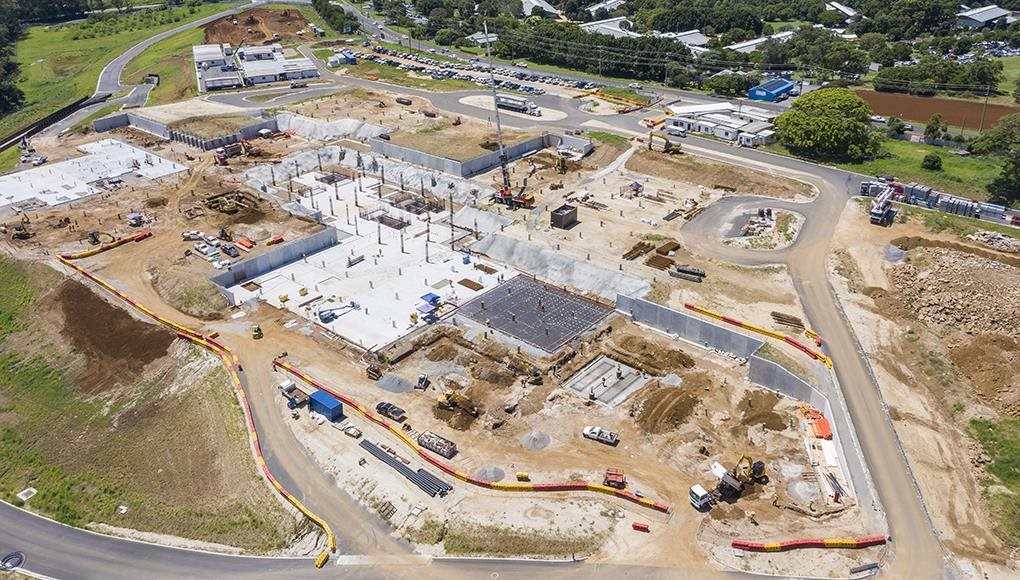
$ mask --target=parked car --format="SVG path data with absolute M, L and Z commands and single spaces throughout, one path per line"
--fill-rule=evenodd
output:
M 355 439 L 360 438 L 362 434 L 361 430 L 354 426 L 350 425 L 343 429 L 343 433 Z
M 628 83 L 628 87 L 635 90 L 639 90 L 643 89 L 643 85 L 639 83 L 633 82 L 629 84 Z
M 205 239 L 205 234 L 203 232 L 196 230 L 192 230 L 187 232 L 182 233 L 183 239 L 189 241 L 196 241 Z
M 44 156 L 39 155 L 41 156 L 36 156 L 32 161 L 32 165 L 35 166 L 39 166 L 45 163 L 46 162 L 48 158 Z
M 597 426 L 585 426 L 582 432 L 584 437 L 602 443 L 612 446 L 616 446 L 619 442 L 618 434 Z
M 400 422 L 406 419 L 406 414 L 403 409 L 389 402 L 381 402 L 376 405 L 376 410 L 378 413 L 395 421 Z
M 232 258 L 237 258 L 240 254 L 239 250 L 233 245 L 224 245 L 221 247 L 221 251 L 228 256 Z

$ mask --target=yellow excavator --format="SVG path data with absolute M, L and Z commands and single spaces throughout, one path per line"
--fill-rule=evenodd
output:
M 662 141 L 662 152 L 669 154 L 677 154 L 682 153 L 682 144 L 671 141 L 667 136 L 659 134 L 653 130 L 649 132 L 648 145 L 648 150 L 655 150 L 655 141 Z
M 252 339 L 257 340 L 263 338 L 263 332 L 259 324 L 253 324 L 251 328 L 251 333 Z
M 455 391 L 446 389 L 438 399 L 437 406 L 441 409 L 453 411 L 458 409 L 463 410 L 474 417 L 478 417 L 480 413 L 478 409 L 471 400 L 470 398 Z
M 765 477 L 766 464 L 762 461 L 754 461 L 746 455 L 742 455 L 738 460 L 733 470 L 733 475 L 744 482 L 761 482 Z

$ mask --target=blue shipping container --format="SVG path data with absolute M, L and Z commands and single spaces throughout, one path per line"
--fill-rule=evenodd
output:
M 316 390 L 309 398 L 309 402 L 310 410 L 323 416 L 330 421 L 334 421 L 343 418 L 342 403 L 331 395 L 321 390 Z

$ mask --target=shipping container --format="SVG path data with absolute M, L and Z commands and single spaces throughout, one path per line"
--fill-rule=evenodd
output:
M 342 403 L 331 395 L 321 390 L 317 390 L 308 398 L 310 410 L 323 416 L 330 421 L 334 421 L 343 418 Z

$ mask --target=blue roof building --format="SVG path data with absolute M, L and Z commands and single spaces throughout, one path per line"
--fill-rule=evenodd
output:
M 751 88 L 748 93 L 748 98 L 752 100 L 771 101 L 773 102 L 781 99 L 794 88 L 794 84 L 791 80 L 783 78 L 775 78 L 755 87 Z
M 311 411 L 322 415 L 331 422 L 343 418 L 342 403 L 330 394 L 320 390 L 316 390 L 309 398 L 309 406 Z

